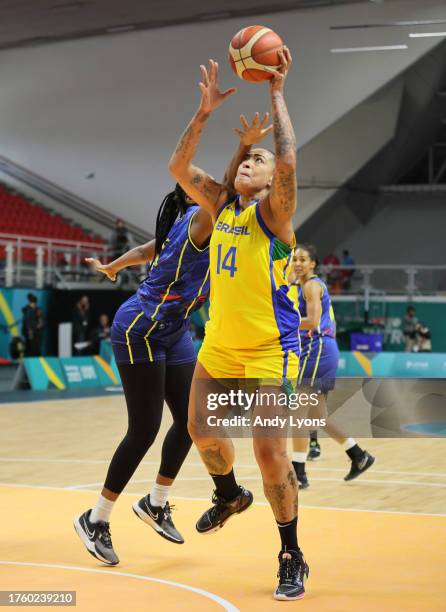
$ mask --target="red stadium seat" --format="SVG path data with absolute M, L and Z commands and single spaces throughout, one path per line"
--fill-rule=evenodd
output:
M 67 240 L 88 243 L 104 243 L 101 239 L 92 236 L 82 229 L 67 222 L 58 214 L 47 211 L 37 203 L 27 201 L 24 196 L 8 191 L 5 186 L 0 185 L 0 232 L 21 236 L 31 236 L 37 238 Z M 28 247 L 22 250 L 23 260 L 31 263 L 35 261 L 35 249 Z M 5 248 L 0 245 L 0 260 L 5 258 Z

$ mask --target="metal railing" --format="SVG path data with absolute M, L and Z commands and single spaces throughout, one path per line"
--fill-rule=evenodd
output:
M 446 296 L 446 265 L 437 265 L 409 264 L 405 265 L 361 264 L 353 265 L 319 266 L 319 272 L 333 294 L 352 295 L 362 295 L 369 296 L 375 294 L 381 294 L 404 295 L 410 298 L 420 295 L 437 295 L 442 294 Z
M 91 283 L 96 276 L 84 261 L 85 257 L 95 257 L 107 263 L 111 256 L 108 245 L 101 243 L 77 241 L 0 233 L 0 248 L 4 247 L 5 257 L 0 266 L 0 279 L 5 287 L 20 286 L 34 286 L 38 288 L 61 285 L 69 289 L 69 284 L 74 282 Z
M 101 288 L 112 288 L 117 285 L 102 283 L 103 277 L 92 271 L 84 261 L 86 257 L 95 257 L 104 262 L 110 261 L 113 256 L 107 244 L 16 235 L 0 233 L 0 248 L 4 248 L 6 257 L 0 264 L 0 280 L 3 286 L 34 286 L 38 288 L 49 286 L 72 288 L 101 284 Z M 374 296 L 399 295 L 408 297 L 446 295 L 446 265 L 396 265 L 358 264 L 351 266 L 320 266 L 319 273 L 327 284 L 332 295 L 361 296 L 367 301 Z M 147 271 L 144 265 L 119 274 L 122 280 L 131 288 L 135 287 Z

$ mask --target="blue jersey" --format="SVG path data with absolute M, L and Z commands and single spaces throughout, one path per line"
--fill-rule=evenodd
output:
M 318 345 L 320 338 L 325 337 L 336 338 L 336 326 L 334 313 L 327 287 L 324 283 L 318 276 L 314 275 L 309 280 L 315 281 L 320 285 L 322 290 L 321 303 L 322 308 L 321 317 L 317 329 L 313 330 L 307 330 L 303 329 L 299 330 L 302 353 L 305 353 L 310 344 L 314 346 Z M 294 302 L 296 307 L 299 311 L 301 318 L 307 317 L 307 306 L 303 290 L 303 286 L 299 283 L 290 286 L 290 297 Z
M 146 317 L 151 320 L 158 321 L 188 318 L 193 311 L 201 307 L 207 299 L 209 292 L 209 245 L 202 249 L 195 246 L 190 236 L 190 229 L 193 216 L 199 208 L 196 204 L 188 208 L 185 214 L 175 222 L 162 246 L 161 251 L 154 262 L 148 276 L 139 287 L 137 294 L 140 305 Z
M 319 324 L 315 330 L 308 330 L 300 329 L 299 333 L 301 348 L 301 366 L 297 383 L 312 386 L 316 386 L 325 393 L 334 388 L 339 357 L 339 353 L 335 337 L 336 329 L 334 314 L 327 288 L 320 278 L 315 275 L 310 280 L 316 281 L 322 288 L 321 303 L 322 309 Z M 295 306 L 299 311 L 302 318 L 307 316 L 307 305 L 304 295 L 303 286 L 299 283 L 290 286 L 289 296 L 293 301 Z

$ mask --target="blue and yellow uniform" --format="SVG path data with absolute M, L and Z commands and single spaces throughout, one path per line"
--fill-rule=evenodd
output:
M 120 307 L 115 316 L 111 332 L 112 345 L 117 363 L 140 363 L 164 360 L 170 365 L 190 362 L 195 360 L 196 356 L 189 330 L 189 318 L 192 312 L 202 306 L 209 294 L 209 246 L 199 250 L 194 244 L 189 233 L 193 216 L 199 207 L 193 204 L 172 226 L 159 254 L 155 260 L 148 276 L 142 283 L 136 293 Z
M 313 275 L 309 280 L 317 282 L 321 288 L 321 317 L 316 330 L 299 330 L 301 346 L 301 367 L 297 383 L 310 386 L 317 386 L 325 393 L 334 388 L 339 356 L 339 352 L 336 340 L 336 324 L 333 310 L 327 287 L 317 275 Z M 289 295 L 298 309 L 301 317 L 307 317 L 307 306 L 304 294 L 304 286 L 299 283 L 290 286 Z
M 287 294 L 288 290 L 287 274 L 294 247 L 284 243 L 274 236 L 266 226 L 260 214 L 259 202 L 255 201 L 244 210 L 239 207 L 239 195 L 234 200 L 224 205 L 217 216 L 210 242 L 210 271 L 211 285 L 209 318 L 205 330 L 205 338 L 198 356 L 199 361 L 211 376 L 218 378 L 258 378 L 272 380 L 296 379 L 299 365 L 299 340 L 297 332 L 299 316 Z

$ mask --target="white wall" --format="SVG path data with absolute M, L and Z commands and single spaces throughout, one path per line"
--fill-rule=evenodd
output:
M 357 263 L 396 264 L 446 265 L 445 232 L 446 202 L 446 192 L 438 194 L 403 194 L 381 197 L 380 202 L 381 209 L 367 224 L 352 231 L 348 239 L 338 245 L 336 251 L 341 254 L 343 249 L 348 249 Z
M 71 191 L 148 230 L 153 230 L 156 210 L 163 195 L 172 185 L 166 169 L 168 159 L 178 137 L 198 103 L 198 65 L 209 57 L 219 60 L 222 67 L 222 85 L 231 86 L 236 80 L 226 63 L 226 47 L 233 34 L 247 22 L 228 20 L 75 41 L 53 45 L 5 51 L 0 53 L 0 153 Z M 281 34 L 294 53 L 295 65 L 287 83 L 287 98 L 301 147 L 359 104 L 434 46 L 439 39 L 420 39 L 409 42 L 409 50 L 390 53 L 335 55 L 329 53 L 330 47 L 408 42 L 408 28 L 331 32 L 330 25 L 400 19 L 446 18 L 446 4 L 439 0 L 411 0 L 379 4 L 358 4 L 253 17 L 248 21 L 266 23 Z M 266 110 L 269 105 L 267 87 L 238 82 L 239 92 L 211 120 L 198 155 L 198 162 L 219 178 L 236 143 L 231 131 L 240 113 Z M 89 170 L 97 173 L 94 181 L 83 178 Z
M 296 230 L 327 200 L 335 193 L 336 189 L 307 188 L 316 183 L 320 185 L 341 185 L 359 171 L 369 159 L 379 151 L 393 138 L 399 114 L 403 89 L 403 78 L 395 80 L 346 114 L 309 142 L 300 150 L 298 174 L 301 187 L 299 194 L 295 224 Z

